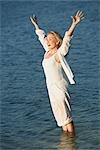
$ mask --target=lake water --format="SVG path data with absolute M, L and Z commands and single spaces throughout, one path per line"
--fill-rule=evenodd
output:
M 99 49 L 99 42 L 100 36 L 99 31 L 100 17 L 100 13 L 99 9 L 100 1 L 70 1 L 31 1 L 27 2 L 23 1 L 22 2 L 12 1 L 14 2 L 6 1 L 0 2 L 1 6 L 1 28 L 0 26 L 1 33 L 0 37 L 1 43 L 0 49 L 1 69 L 1 74 L 0 72 L 1 80 L 1 94 L 0 98 L 1 100 L 0 104 L 1 132 L 0 131 L 1 139 L 1 150 L 63 150 L 97 150 L 100 148 L 99 141 L 100 126 L 99 99 L 99 58 L 100 54 Z M 36 14 L 39 23 L 42 29 L 43 29 L 47 32 L 51 30 L 58 31 L 62 36 L 69 27 L 71 23 L 71 19 L 70 16 L 75 14 L 78 9 L 84 11 L 86 18 L 79 24 L 75 30 L 73 38 L 71 42 L 71 48 L 68 57 L 68 61 L 73 69 L 75 75 L 76 85 L 69 86 L 69 89 L 71 97 L 72 112 L 77 134 L 75 138 L 69 138 L 62 132 L 61 128 L 57 127 L 56 123 L 52 114 L 44 78 L 43 70 L 41 64 L 43 57 L 44 51 L 37 38 L 35 34 L 34 29 L 29 19 L 30 15 Z

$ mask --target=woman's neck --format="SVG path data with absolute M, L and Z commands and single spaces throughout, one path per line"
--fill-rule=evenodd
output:
M 57 50 L 57 48 L 52 48 L 54 49 L 49 49 L 48 52 L 53 53 L 55 53 Z

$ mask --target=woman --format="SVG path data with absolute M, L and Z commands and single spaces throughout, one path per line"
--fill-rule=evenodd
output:
M 69 66 L 64 57 L 66 55 L 67 55 L 70 45 L 70 41 L 72 37 L 74 30 L 77 25 L 84 17 L 84 15 L 82 11 L 77 11 L 76 15 L 75 16 L 71 16 L 72 20 L 72 24 L 69 29 L 65 34 L 64 38 L 63 38 L 56 32 L 51 31 L 46 35 L 44 31 L 40 29 L 35 16 L 33 17 L 34 18 L 30 17 L 31 23 L 35 26 L 36 30 L 36 34 L 38 35 L 39 39 L 45 50 L 44 58 L 42 63 L 46 79 L 46 82 L 49 96 L 52 109 L 56 122 L 57 120 L 57 124 L 60 128 L 61 126 L 63 130 L 64 131 L 68 133 L 75 133 L 74 125 L 71 113 L 70 102 L 69 104 L 70 97 L 68 93 L 68 81 L 72 84 L 76 83 L 75 82 L 73 78 L 74 76 Z

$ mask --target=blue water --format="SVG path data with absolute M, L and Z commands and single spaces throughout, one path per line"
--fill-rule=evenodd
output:
M 99 9 L 100 1 L 70 1 L 48 1 L 16 2 L 18 1 L 12 2 L 0 2 L 1 6 L 1 36 L 0 34 L 1 46 L 0 56 L 1 62 L 1 86 L 0 107 L 1 113 L 0 117 L 1 123 L 1 133 L 0 131 L 1 139 L 1 150 L 63 150 L 98 150 L 100 145 L 99 144 L 100 119 L 99 110 L 99 59 L 100 54 L 99 49 L 99 42 L 100 36 L 99 31 L 100 16 Z M 58 31 L 62 36 L 69 27 L 71 23 L 71 19 L 70 16 L 74 14 L 78 9 L 83 10 L 87 18 L 79 24 L 75 30 L 73 38 L 71 44 L 71 48 L 68 57 L 69 64 L 72 66 L 75 75 L 76 85 L 68 87 L 71 95 L 72 112 L 77 134 L 76 138 L 72 138 L 68 137 L 63 133 L 61 129 L 57 127 L 56 123 L 52 114 L 44 78 L 43 70 L 41 64 L 44 52 L 44 51 L 37 38 L 34 32 L 34 28 L 29 20 L 29 16 L 33 14 L 37 15 L 40 26 L 47 32 L 51 30 Z

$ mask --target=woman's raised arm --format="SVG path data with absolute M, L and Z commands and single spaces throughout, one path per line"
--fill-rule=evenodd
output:
M 67 32 L 68 36 L 72 36 L 73 33 L 76 26 L 80 21 L 84 19 L 84 13 L 81 11 L 77 11 L 76 15 L 75 16 L 71 16 L 72 20 L 72 24 L 68 31 Z
M 32 18 L 30 15 L 30 19 L 32 23 L 35 27 L 36 30 L 40 29 L 39 25 L 38 25 L 36 16 L 34 15 Z
M 38 25 L 36 16 L 35 15 L 32 17 L 30 17 L 30 19 L 32 23 L 35 27 L 35 31 L 38 37 L 40 42 L 44 48 L 46 52 L 47 50 L 48 52 L 48 48 L 46 40 L 46 35 L 44 31 L 45 30 L 40 29 L 39 25 Z
M 62 44 L 59 49 L 59 52 L 64 56 L 68 53 L 70 45 L 70 41 L 71 39 L 75 28 L 80 21 L 84 19 L 84 13 L 81 11 L 77 11 L 77 12 L 75 16 L 71 16 L 72 20 L 72 23 L 68 31 L 65 33 Z

